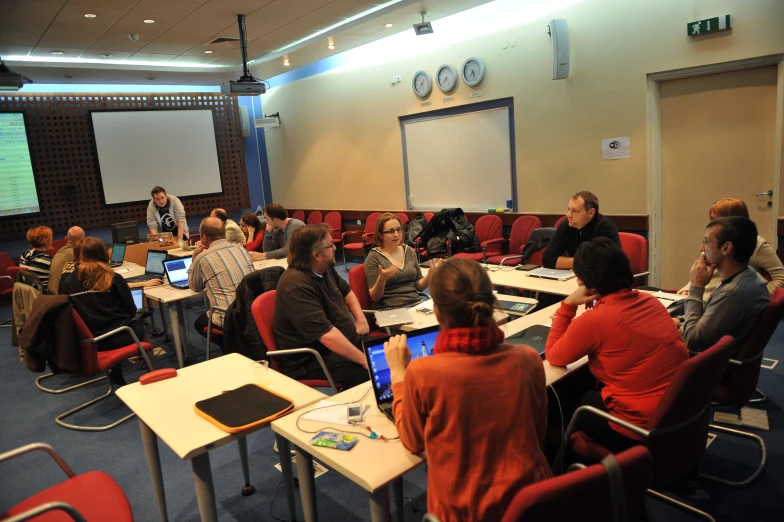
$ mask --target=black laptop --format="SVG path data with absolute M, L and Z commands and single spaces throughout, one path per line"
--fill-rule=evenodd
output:
M 534 325 L 516 334 L 506 337 L 505 343 L 516 345 L 527 345 L 538 351 L 542 357 L 544 357 L 545 347 L 551 326 L 539 325 Z
M 114 268 L 122 265 L 123 264 L 127 246 L 125 243 L 114 243 L 112 247 L 112 251 L 111 256 L 109 263 L 110 267 Z
M 127 282 L 141 282 L 153 279 L 163 279 L 164 275 L 164 267 L 163 263 L 167 257 L 167 250 L 148 250 L 145 268 L 145 273 L 142 275 L 131 277 L 126 279 Z
M 171 287 L 184 290 L 189 288 L 188 277 L 188 271 L 192 261 L 192 257 L 185 257 L 183 258 L 173 259 L 164 262 L 164 268 Z
M 392 394 L 390 373 L 384 352 L 384 342 L 388 341 L 389 336 L 373 339 L 363 342 L 371 382 L 373 387 L 378 409 L 391 420 L 394 421 L 392 410 L 393 394 Z M 435 343 L 439 330 L 439 325 L 413 331 L 408 333 L 407 343 L 412 353 L 412 360 L 432 355 Z

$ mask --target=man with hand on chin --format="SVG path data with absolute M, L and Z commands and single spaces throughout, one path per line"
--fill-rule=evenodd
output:
M 701 351 L 713 345 L 724 335 L 732 335 L 740 345 L 755 326 L 760 315 L 769 301 L 769 294 L 765 282 L 753 268 L 749 267 L 748 262 L 756 247 L 757 239 L 757 227 L 749 218 L 732 216 L 715 219 L 708 224 L 705 236 L 700 247 L 701 254 L 690 269 L 690 285 L 688 297 L 684 301 L 684 318 L 673 318 L 674 323 L 680 327 L 684 342 L 691 351 Z M 703 294 L 706 286 L 712 278 L 714 271 L 718 271 L 722 281 L 718 288 L 711 294 L 707 301 L 703 303 Z
M 289 249 L 289 243 L 295 231 L 300 228 L 305 226 L 305 223 L 297 219 L 289 218 L 286 210 L 280 204 L 271 204 L 264 207 L 264 215 L 266 222 L 266 228 L 263 243 L 263 248 L 264 252 L 255 252 L 251 253 L 253 261 L 261 261 L 269 259 L 281 259 L 287 257 Z

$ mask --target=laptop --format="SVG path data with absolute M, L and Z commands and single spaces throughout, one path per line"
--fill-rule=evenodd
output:
M 125 243 L 114 243 L 112 247 L 112 252 L 111 257 L 109 262 L 109 266 L 113 268 L 121 266 L 123 264 L 126 250 L 127 246 Z
M 166 259 L 168 253 L 164 250 L 148 250 L 145 268 L 145 274 L 128 278 L 125 280 L 129 282 L 141 282 L 153 279 L 161 279 L 165 276 L 163 263 Z
M 193 259 L 189 257 L 169 260 L 164 262 L 163 265 L 171 287 L 179 289 L 188 289 L 188 270 L 190 267 Z
M 377 405 L 381 412 L 394 422 L 392 411 L 393 394 L 392 394 L 390 373 L 384 352 L 384 342 L 388 341 L 389 336 L 367 340 L 362 343 Z M 432 355 L 439 329 L 439 325 L 409 332 L 407 341 L 412 353 L 412 360 Z
M 410 324 L 414 322 L 408 308 L 398 308 L 400 309 L 381 310 L 375 312 L 375 318 L 377 325 L 381 328 L 396 326 L 404 324 Z
M 507 314 L 519 316 L 524 316 L 534 308 L 536 307 L 537 303 L 529 303 L 509 301 L 501 300 L 499 298 L 498 302 L 500 306 Z
M 564 270 L 543 268 L 539 268 L 534 270 L 529 271 L 526 275 L 531 276 L 560 281 L 566 281 L 577 276 L 570 270 Z
M 140 288 L 136 289 L 131 289 L 131 293 L 135 304 L 137 313 L 144 311 L 144 298 L 143 289 Z
M 535 325 L 510 336 L 507 336 L 505 341 L 507 344 L 520 345 L 526 345 L 531 347 L 538 351 L 543 358 L 548 335 L 551 327 L 543 325 Z

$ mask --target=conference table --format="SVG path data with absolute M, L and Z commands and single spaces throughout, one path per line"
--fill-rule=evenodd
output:
M 501 286 L 514 288 L 531 291 L 537 293 L 544 293 L 562 296 L 569 296 L 578 286 L 576 277 L 564 281 L 560 281 L 532 276 L 527 272 L 523 271 L 515 270 L 515 267 L 480 263 L 487 271 L 489 277 L 494 286 Z M 427 274 L 428 268 L 422 268 L 423 275 Z
M 249 485 L 247 435 L 267 427 L 269 423 L 261 424 L 234 434 L 226 432 L 197 414 L 194 408 L 196 402 L 257 381 L 252 365 L 254 361 L 239 354 L 233 353 L 178 370 L 176 377 L 145 385 L 138 382 L 119 388 L 115 393 L 138 417 L 144 449 L 152 483 L 162 520 L 168 520 L 163 478 L 157 439 L 161 439 L 181 460 L 191 462 L 200 516 L 203 522 L 217 522 L 217 510 L 209 455 L 209 451 L 234 441 L 238 443 L 245 485 Z M 291 400 L 296 411 L 323 399 L 326 395 L 269 368 L 265 387 Z M 288 440 L 276 436 L 285 484 L 292 484 L 286 490 L 291 521 L 295 519 L 291 458 Z
M 438 324 L 437 320 L 434 313 L 424 314 L 419 310 L 428 308 L 432 311 L 433 305 L 433 300 L 425 300 L 409 309 L 413 322 L 395 327 L 399 331 L 408 332 L 434 326 Z M 539 304 L 537 299 L 508 295 L 496 295 L 499 300 L 517 303 Z M 511 315 L 501 310 L 497 310 L 494 315 L 496 322 L 502 324 L 516 319 L 516 315 Z
M 271 425 L 274 432 L 294 444 L 302 504 L 306 522 L 312 522 L 318 520 L 313 472 L 313 457 L 347 478 L 368 492 L 372 522 L 385 522 L 390 520 L 390 505 L 389 486 L 391 485 L 396 509 L 397 521 L 403 521 L 403 475 L 422 464 L 424 460 L 422 456 L 411 453 L 398 441 L 386 441 L 361 438 L 359 443 L 349 451 L 344 451 L 309 445 L 315 431 L 326 427 L 325 421 L 304 419 L 303 415 L 320 406 L 314 403 L 296 413 L 274 420 Z M 388 438 L 396 438 L 398 434 L 394 423 L 378 411 L 370 381 L 330 397 L 330 402 L 347 403 L 355 401 L 370 408 L 367 415 L 373 418 L 371 424 L 375 432 Z M 534 325 L 551 325 L 551 317 L 561 304 L 556 304 L 531 314 L 514 320 L 500 326 L 507 336 L 514 334 Z M 543 361 L 547 385 L 554 384 L 576 369 L 586 364 L 587 356 L 565 368 L 550 365 L 547 361 Z M 585 307 L 579 307 L 578 316 L 585 311 Z M 333 431 L 341 431 L 341 427 L 335 427 Z

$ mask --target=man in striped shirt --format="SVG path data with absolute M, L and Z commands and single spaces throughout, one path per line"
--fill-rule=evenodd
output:
M 219 218 L 207 217 L 200 224 L 200 238 L 201 246 L 194 250 L 189 276 L 189 287 L 197 293 L 205 290 L 210 305 L 226 308 L 234 301 L 237 287 L 244 276 L 254 271 L 250 255 L 242 245 L 228 242 L 225 237 L 225 225 Z M 203 314 L 195 321 L 195 328 L 201 335 L 208 322 L 207 314 Z M 213 325 L 220 328 L 223 324 L 223 313 L 213 312 Z M 219 344 L 219 338 L 213 338 Z

